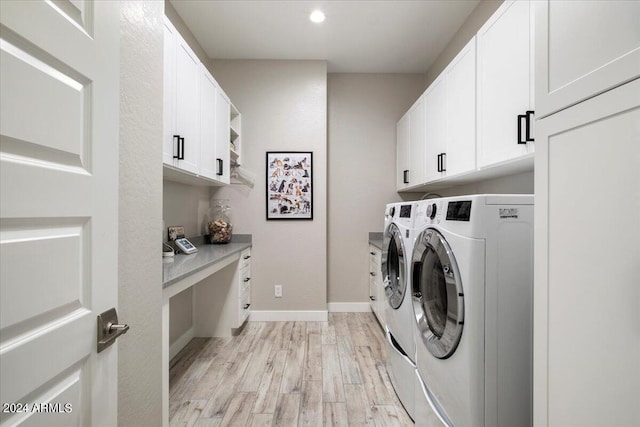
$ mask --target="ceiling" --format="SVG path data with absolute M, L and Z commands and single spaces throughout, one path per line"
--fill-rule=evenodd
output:
M 315 1 L 301 0 L 218 0 L 214 1 L 192 0 L 169 0 L 210 58 L 217 59 L 260 59 L 327 60 L 329 72 L 393 73 L 424 73 L 445 47 L 480 0 L 390 0 L 386 1 L 344 0 Z M 316 8 L 326 13 L 326 20 L 320 24 L 311 23 L 308 16 Z

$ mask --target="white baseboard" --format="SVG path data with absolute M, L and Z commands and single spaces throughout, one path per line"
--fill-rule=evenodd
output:
M 320 321 L 324 322 L 328 321 L 328 312 L 323 310 L 315 311 L 307 310 L 309 311 L 292 311 L 288 310 L 284 311 L 263 311 L 251 310 L 249 321 Z
M 188 330 L 181 336 L 172 344 L 170 345 L 169 354 L 169 360 L 173 359 L 195 336 L 193 327 Z
M 334 302 L 332 303 L 328 303 L 328 312 L 371 312 L 371 306 L 369 302 Z

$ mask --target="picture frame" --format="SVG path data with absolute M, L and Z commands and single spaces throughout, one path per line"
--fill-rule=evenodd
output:
M 266 156 L 266 220 L 313 220 L 313 151 L 267 151 Z

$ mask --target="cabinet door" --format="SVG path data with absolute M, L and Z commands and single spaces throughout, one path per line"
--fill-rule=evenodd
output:
M 178 167 L 193 173 L 199 173 L 199 158 L 200 154 L 199 141 L 200 130 L 199 123 L 199 108 L 200 104 L 199 95 L 199 60 L 183 38 L 178 35 L 176 49 L 176 133 L 183 139 L 180 143 Z
M 163 87 L 164 91 L 163 96 L 163 163 L 169 165 L 174 166 L 176 161 L 174 158 L 177 148 L 178 140 L 174 138 L 175 130 L 175 107 L 176 71 L 175 67 L 176 49 L 176 37 L 177 31 L 165 16 L 164 23 L 164 83 Z
M 474 170 L 476 163 L 475 141 L 476 127 L 476 59 L 475 36 L 462 50 L 445 70 L 446 86 L 446 148 L 445 155 L 441 156 L 440 163 L 441 168 L 447 176 Z
M 640 394 L 640 336 L 638 326 L 640 231 L 638 220 L 640 203 L 640 80 L 636 80 L 538 121 L 538 132 L 535 173 L 536 203 L 534 314 L 534 425 L 625 426 L 640 425 L 638 398 Z
M 409 146 L 410 142 L 410 116 L 407 112 L 400 120 L 397 125 L 397 157 L 396 161 L 397 179 L 397 189 L 400 190 L 408 187 L 410 182 L 410 169 L 409 162 L 410 150 Z
M 535 23 L 536 105 L 538 117 L 543 117 L 610 89 L 640 76 L 640 1 L 545 1 L 535 1 Z
M 221 182 L 228 184 L 230 183 L 230 166 L 229 162 L 230 156 L 230 101 L 222 89 L 218 90 L 216 106 L 216 147 L 217 179 Z
M 409 150 L 410 154 L 409 167 L 410 173 L 409 180 L 411 186 L 419 185 L 425 182 L 425 119 L 425 109 L 424 96 L 421 96 L 415 103 L 410 111 L 410 146 Z
M 212 179 L 218 179 L 217 172 L 218 163 L 216 160 L 216 108 L 218 87 L 215 81 L 203 65 L 201 63 L 200 68 L 200 145 L 201 152 L 200 159 L 200 175 Z
M 533 150 L 533 142 L 521 144 L 527 139 L 518 134 L 518 120 L 522 121 L 523 133 L 526 119 L 519 119 L 518 115 L 525 115 L 527 111 L 533 110 L 533 95 L 532 50 L 533 32 L 531 6 L 529 1 L 506 1 L 477 33 L 477 105 L 478 166 L 482 167 L 520 157 Z M 532 124 L 532 116 L 528 119 Z
M 444 76 L 440 75 L 429 87 L 425 93 L 425 119 L 426 123 L 425 140 L 425 181 L 428 182 L 441 178 L 443 174 L 440 170 L 439 161 L 441 154 L 445 152 L 446 138 L 446 86 Z

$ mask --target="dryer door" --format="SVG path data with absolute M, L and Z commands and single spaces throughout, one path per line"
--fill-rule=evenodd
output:
M 462 335 L 464 316 L 464 296 L 458 268 L 454 255 L 449 245 L 443 236 L 436 229 L 428 228 L 419 235 L 413 252 L 411 273 L 414 311 L 420 336 L 431 354 L 438 358 L 443 359 L 450 357 L 455 351 Z
M 401 305 L 406 289 L 405 267 L 407 262 L 404 244 L 401 233 L 396 224 L 391 223 L 384 237 L 381 269 L 383 280 L 383 284 L 388 302 L 393 309 L 397 309 Z

